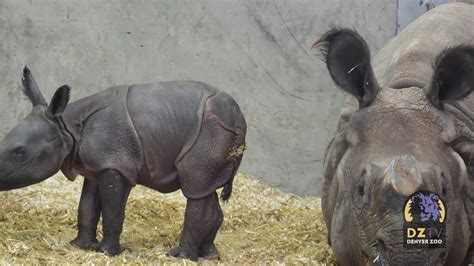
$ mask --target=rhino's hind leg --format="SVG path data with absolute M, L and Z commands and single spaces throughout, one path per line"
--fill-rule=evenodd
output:
M 103 239 L 93 247 L 96 251 L 104 253 L 111 256 L 118 255 L 121 251 L 120 242 L 119 242 L 125 215 L 125 208 L 128 197 L 131 190 L 131 185 L 128 180 L 127 180 L 119 174 L 114 171 L 105 171 L 99 178 L 99 191 L 101 200 L 102 212 Z
M 222 210 L 221 210 L 216 192 L 212 193 L 212 194 L 200 199 L 188 199 L 186 208 L 184 226 L 178 247 L 175 248 L 168 252 L 170 256 L 190 259 L 191 260 L 197 261 L 200 254 L 207 257 L 209 255 L 217 256 L 217 250 L 213 243 L 216 234 L 223 220 Z M 203 247 L 207 248 L 204 251 Z
M 224 120 L 211 109 L 207 107 L 199 136 L 193 145 L 176 165 L 182 192 L 188 200 L 185 216 L 185 223 L 179 246 L 168 253 L 176 257 L 185 257 L 196 261 L 199 257 L 208 258 L 218 258 L 218 253 L 214 243 L 215 238 L 223 220 L 223 216 L 216 190 L 224 185 L 223 199 L 228 199 L 231 193 L 232 183 L 242 157 L 245 146 L 245 138 L 246 126 L 242 116 L 238 115 L 233 119 Z
M 215 198 L 215 214 L 214 225 L 202 242 L 198 249 L 198 256 L 207 259 L 219 259 L 218 251 L 214 243 L 217 233 L 223 221 L 223 213 L 216 195 L 218 194 L 214 193 Z
M 100 217 L 101 206 L 98 183 L 97 179 L 89 179 L 85 178 L 84 181 L 79 205 L 78 212 L 78 225 L 78 234 L 76 238 L 70 242 L 72 244 L 82 249 L 91 249 L 98 242 L 96 238 L 97 225 Z

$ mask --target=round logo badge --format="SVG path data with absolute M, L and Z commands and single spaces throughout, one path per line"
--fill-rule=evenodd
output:
M 446 215 L 446 211 L 445 206 L 442 200 L 436 193 L 428 191 L 418 191 L 409 197 L 405 205 L 404 210 L 404 218 L 406 222 L 429 222 L 444 223 Z

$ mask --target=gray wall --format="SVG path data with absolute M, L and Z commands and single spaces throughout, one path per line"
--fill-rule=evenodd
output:
M 427 12 L 428 10 L 443 4 L 455 2 L 457 1 L 455 0 L 403 0 L 398 0 L 398 22 L 397 33 L 401 32 L 405 27 L 420 16 Z
M 318 35 L 328 29 L 330 24 L 346 25 L 356 29 L 365 37 L 374 53 L 396 33 L 397 0 L 376 1 L 370 0 L 336 0 L 248 1 L 238 0 L 168 1 L 122 0 L 110 1 L 74 0 L 1 0 L 0 5 L 0 71 L 1 77 L 0 104 L 0 136 L 2 136 L 30 111 L 30 106 L 19 90 L 21 69 L 26 64 L 31 68 L 47 99 L 60 84 L 69 83 L 73 88 L 73 100 L 117 84 L 144 83 L 157 81 L 189 79 L 203 81 L 223 89 L 235 97 L 246 115 L 248 126 L 248 147 L 241 169 L 259 179 L 288 191 L 304 195 L 319 193 L 324 149 L 334 131 L 344 94 L 335 89 L 323 65 L 309 48 Z

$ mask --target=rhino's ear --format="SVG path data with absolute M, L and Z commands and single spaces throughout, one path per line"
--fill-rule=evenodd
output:
M 443 104 L 457 101 L 472 93 L 474 86 L 474 46 L 461 45 L 444 50 L 437 58 L 434 65 L 434 74 L 432 78 L 431 83 L 426 92 L 427 97 L 433 105 L 439 108 L 443 108 Z
M 344 28 L 335 28 L 325 33 L 318 41 L 313 44 L 312 48 L 316 47 L 320 49 L 323 61 L 325 61 L 330 74 L 336 85 L 345 91 L 355 96 L 359 101 L 359 108 L 365 107 L 371 104 L 376 97 L 380 88 L 373 72 L 370 62 L 370 52 L 366 43 L 358 33 L 352 30 Z
M 46 106 L 47 104 L 41 92 L 30 71 L 26 65 L 23 70 L 22 82 L 24 89 L 23 91 L 28 98 L 32 102 L 33 106 L 42 105 L 42 106 Z
M 70 88 L 68 85 L 64 85 L 59 88 L 56 91 L 53 97 L 49 106 L 48 107 L 48 114 L 54 117 L 62 113 L 66 107 L 67 103 L 69 102 L 70 94 Z

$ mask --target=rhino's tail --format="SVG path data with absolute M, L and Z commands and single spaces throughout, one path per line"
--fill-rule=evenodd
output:
M 239 116 L 236 120 L 233 128 L 236 130 L 235 135 L 236 133 L 236 138 L 234 143 L 234 147 L 230 153 L 228 158 L 232 163 L 232 167 L 231 176 L 227 182 L 224 186 L 220 196 L 223 201 L 226 202 L 230 199 L 232 192 L 234 179 L 241 162 L 243 154 L 246 148 L 246 144 L 245 139 L 247 127 L 245 119 L 238 106 L 232 98 L 230 98 L 235 105 L 238 111 L 234 111 Z
M 232 193 L 233 185 L 233 181 L 234 177 L 233 177 L 225 184 L 220 196 L 223 201 L 226 202 L 230 199 Z
M 236 174 L 240 164 L 241 158 L 240 159 L 233 163 L 233 166 L 232 173 L 231 177 L 224 186 L 222 191 L 220 197 L 224 202 L 227 202 L 230 198 L 232 193 L 233 185 L 234 178 Z

